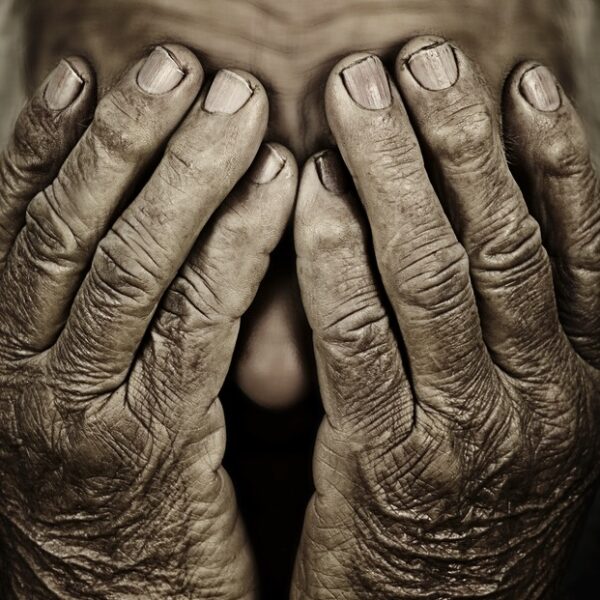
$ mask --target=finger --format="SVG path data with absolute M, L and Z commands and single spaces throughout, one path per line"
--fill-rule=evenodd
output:
M 33 352 L 46 348 L 54 342 L 65 321 L 74 296 L 88 267 L 98 242 L 108 227 L 118 207 L 128 197 L 150 160 L 187 111 L 199 91 L 202 79 L 202 68 L 191 52 L 179 46 L 155 49 L 145 62 L 141 61 L 128 72 L 117 86 L 100 101 L 92 123 L 64 164 L 54 182 L 35 198 L 27 209 L 26 226 L 21 232 L 8 258 L 6 271 L 2 280 L 6 298 L 6 331 L 18 336 L 19 346 Z
M 270 254 L 278 243 L 290 218 L 297 186 L 297 168 L 292 154 L 280 145 L 268 144 L 263 146 L 249 172 L 221 206 L 203 231 L 190 255 L 164 297 L 151 330 L 142 358 L 147 373 L 153 378 L 151 389 L 169 389 L 176 381 L 176 391 L 158 397 L 152 410 L 174 425 L 173 419 L 181 419 L 182 411 L 189 409 L 196 422 L 206 422 L 212 415 L 222 427 L 220 409 L 198 419 L 213 404 L 222 386 L 229 368 L 242 316 L 250 305 L 267 270 Z
M 312 331 L 321 393 L 329 424 L 341 443 L 348 445 L 348 439 L 371 446 L 382 441 L 395 445 L 408 434 L 412 426 L 414 409 L 412 395 L 404 371 L 400 354 L 369 260 L 367 227 L 358 202 L 354 199 L 344 175 L 340 160 L 332 150 L 310 158 L 305 166 L 300 185 L 295 216 L 295 239 L 298 273 L 303 301 Z
M 415 38 L 403 48 L 397 59 L 397 75 L 401 90 L 422 140 L 433 159 L 442 190 L 460 238 L 468 253 L 472 281 L 477 294 L 484 337 L 495 361 L 506 371 L 520 375 L 548 362 L 562 339 L 556 310 L 549 262 L 542 246 L 538 225 L 529 213 L 521 192 L 511 174 L 505 157 L 499 125 L 492 100 L 476 68 L 459 49 L 440 38 Z
M 0 157 L 0 272 L 4 266 L 6 256 L 24 222 L 26 208 L 33 197 L 53 180 L 65 158 L 83 132 L 84 125 L 92 111 L 94 99 L 94 76 L 87 64 L 80 59 L 73 57 L 61 61 L 40 87 L 19 115 L 13 133 Z
M 379 59 L 371 55 L 358 54 L 345 59 L 334 68 L 326 89 L 326 108 L 330 125 L 346 162 L 353 176 L 371 225 L 376 258 L 386 291 L 394 308 L 406 347 L 417 393 L 428 394 L 431 389 L 450 391 L 449 397 L 458 397 L 456 387 L 481 375 L 482 362 L 488 360 L 482 341 L 475 301 L 469 278 L 466 254 L 458 242 L 427 176 L 419 146 L 396 88 L 392 85 Z
M 247 170 L 256 154 L 266 128 L 268 108 L 266 93 L 258 81 L 244 72 L 219 71 L 208 92 L 193 108 L 168 145 L 161 163 L 137 198 L 125 211 L 99 245 L 90 270 L 78 294 L 65 329 L 58 343 L 60 353 L 68 353 L 66 363 L 74 367 L 74 374 L 109 388 L 122 382 L 161 296 L 173 279 L 207 220 Z
M 506 138 L 511 142 L 509 149 L 526 193 L 532 211 L 540 222 L 545 246 L 550 254 L 554 269 L 554 279 L 561 322 L 571 342 L 580 355 L 596 366 L 600 365 L 600 188 L 592 163 L 584 129 L 570 101 L 547 68 L 533 63 L 524 63 L 515 70 L 507 83 L 504 106 Z

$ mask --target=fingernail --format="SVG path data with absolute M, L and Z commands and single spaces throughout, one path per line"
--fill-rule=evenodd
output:
M 79 95 L 85 82 L 66 60 L 62 60 L 52 73 L 47 85 L 44 96 L 48 107 L 52 110 L 62 110 L 69 106 Z
M 549 69 L 544 66 L 538 66 L 525 72 L 520 83 L 520 91 L 527 101 L 535 108 L 544 112 L 549 112 L 557 110 L 561 104 L 561 100 L 556 81 Z
M 455 84 L 459 76 L 458 66 L 453 48 L 446 41 L 432 46 L 426 47 L 418 51 L 409 57 L 407 65 L 411 73 L 417 82 L 423 87 L 431 91 L 437 91 L 449 88 Z
M 337 195 L 341 195 L 348 191 L 350 184 L 349 178 L 345 167 L 337 152 L 330 150 L 326 150 L 318 155 L 315 159 L 315 164 L 317 173 L 322 185 L 329 191 Z
M 204 102 L 204 109 L 210 113 L 216 113 L 233 114 L 242 108 L 253 94 L 253 90 L 248 81 L 239 75 L 232 71 L 226 70 L 221 70 L 216 75 L 209 90 Z
M 343 70 L 341 75 L 347 91 L 355 102 L 364 108 L 372 110 L 377 110 L 389 107 L 392 101 L 389 81 L 383 65 L 378 57 L 374 56 L 368 56 Z
M 161 47 L 156 47 L 143 64 L 137 76 L 137 83 L 142 90 L 150 94 L 156 95 L 163 94 L 172 90 L 183 80 L 185 73 L 167 50 Z
M 286 161 L 271 144 L 263 144 L 260 149 L 248 174 L 250 180 L 255 183 L 261 185 L 273 181 L 282 170 L 285 165 Z

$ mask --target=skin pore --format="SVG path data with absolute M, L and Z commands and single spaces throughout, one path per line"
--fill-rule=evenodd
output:
M 62 56 L 73 54 L 87 58 L 97 71 L 99 91 L 103 93 L 129 65 L 153 45 L 163 40 L 180 42 L 197 53 L 207 71 L 226 66 L 237 66 L 255 74 L 267 88 L 271 104 L 267 139 L 282 142 L 294 152 L 300 162 L 318 149 L 332 145 L 323 109 L 323 87 L 330 70 L 339 58 L 355 50 L 370 49 L 390 60 L 404 41 L 417 33 L 432 32 L 456 41 L 481 67 L 494 97 L 499 100 L 502 85 L 510 67 L 526 57 L 549 64 L 569 91 L 567 53 L 558 41 L 562 38 L 556 13 L 561 3 L 543 0 L 495 2 L 464 0 L 453 1 L 385 0 L 283 2 L 275 0 L 252 2 L 213 0 L 149 0 L 142 4 L 132 0 L 62 0 L 57 3 L 33 2 L 29 27 L 30 40 L 28 60 L 32 86 L 36 85 Z M 252 400 L 265 407 L 289 407 L 311 391 L 314 371 L 308 330 L 300 303 L 295 273 L 292 264 L 293 251 L 289 235 L 274 257 L 273 265 L 249 314 L 245 316 L 233 371 L 237 383 Z

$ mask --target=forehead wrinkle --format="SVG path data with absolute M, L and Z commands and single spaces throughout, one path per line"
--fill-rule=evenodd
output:
M 506 0 L 500 3 L 484 0 L 68 0 L 34 0 L 39 35 L 32 34 L 30 45 L 36 55 L 34 78 L 39 81 L 60 54 L 73 53 L 86 55 L 98 69 L 100 83 L 103 90 L 148 48 L 162 42 L 181 43 L 196 52 L 208 73 L 218 68 L 233 67 L 249 70 L 259 78 L 269 93 L 271 108 L 271 133 L 302 155 L 314 149 L 315 140 L 328 128 L 323 112 L 322 90 L 330 70 L 341 57 L 356 51 L 373 51 L 390 60 L 405 40 L 417 34 L 432 33 L 454 40 L 481 66 L 494 92 L 498 91 L 507 72 L 520 56 L 529 56 L 556 67 L 561 49 L 554 32 L 558 15 L 548 10 L 555 0 Z
M 86 21 L 89 25 L 88 34 L 93 26 L 111 20 L 119 22 L 122 39 L 127 32 L 143 35 L 153 32 L 155 37 L 163 38 L 165 29 L 180 31 L 183 43 L 191 41 L 208 56 L 213 55 L 231 61 L 240 60 L 252 64 L 285 62 L 285 68 L 294 70 L 298 64 L 301 69 L 329 61 L 331 57 L 350 51 L 381 48 L 398 43 L 400 37 L 406 38 L 411 33 L 442 33 L 432 30 L 431 24 L 436 23 L 434 28 L 458 32 L 468 37 L 470 32 L 487 30 L 488 46 L 493 48 L 499 37 L 506 36 L 503 26 L 490 29 L 490 15 L 495 15 L 494 23 L 508 22 L 517 12 L 529 17 L 538 16 L 540 0 L 530 0 L 526 3 L 514 0 L 497 3 L 484 0 L 402 0 L 306 0 L 299 2 L 276 0 L 99 0 L 65 0 L 51 3 L 35 0 L 41 17 L 38 22 L 52 21 L 77 22 L 81 28 Z

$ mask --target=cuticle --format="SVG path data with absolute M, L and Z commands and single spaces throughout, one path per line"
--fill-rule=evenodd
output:
M 166 47 L 163 45 L 159 45 L 154 48 L 160 48 L 166 52 L 171 59 L 177 66 L 184 76 L 184 77 L 187 76 L 188 72 L 185 68 L 181 63 L 176 55 Z
M 452 49 L 455 59 L 457 58 L 456 52 L 456 48 L 450 41 L 446 40 L 438 41 L 429 44 L 424 46 L 416 50 L 406 57 L 401 59 L 401 68 L 408 68 L 408 64 L 411 59 L 418 54 L 424 51 L 428 50 L 445 45 L 446 44 Z M 458 65 L 458 59 L 457 62 Z
M 81 74 L 72 64 L 67 58 L 64 58 L 60 61 L 66 63 L 73 73 L 77 76 L 83 86 L 85 84 L 85 80 Z
M 343 68 L 340 73 L 344 73 L 347 70 L 357 65 L 367 61 L 370 60 L 374 60 L 380 62 L 382 62 L 380 58 L 374 54 L 369 53 L 365 56 L 354 61 Z
M 278 174 L 284 169 L 288 162 L 286 157 L 282 156 L 280 152 L 279 153 L 271 143 L 266 144 L 271 152 L 275 154 L 275 155 L 281 162 L 281 168 Z

